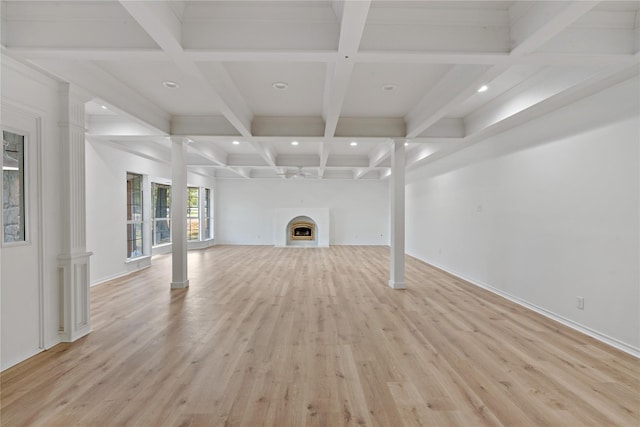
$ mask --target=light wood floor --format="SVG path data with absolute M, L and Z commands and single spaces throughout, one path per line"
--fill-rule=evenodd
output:
M 640 361 L 408 257 L 406 291 L 388 289 L 388 248 L 376 247 L 333 247 L 329 249 L 283 249 L 268 247 L 216 247 L 189 253 L 191 288 L 170 292 L 170 256 L 154 257 L 152 268 L 92 289 L 93 333 L 75 343 L 59 345 L 1 374 L 1 425 L 92 426 L 165 426 L 235 425 L 239 426 L 374 425 L 476 426 L 487 425 L 522 426 L 640 425 Z

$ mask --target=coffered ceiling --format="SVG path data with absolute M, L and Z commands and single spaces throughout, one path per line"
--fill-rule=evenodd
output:
M 638 76 L 640 41 L 640 2 L 634 1 L 242 1 L 22 1 L 2 2 L 2 52 L 27 62 L 64 81 L 78 85 L 94 98 L 87 104 L 87 137 L 143 156 L 170 163 L 170 135 L 188 138 L 189 166 L 195 172 L 217 177 L 245 179 L 385 179 L 389 174 L 390 139 L 407 139 L 407 168 L 423 164 L 626 79 Z

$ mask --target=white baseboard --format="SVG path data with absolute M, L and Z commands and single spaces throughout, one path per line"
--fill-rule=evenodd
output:
M 192 241 L 187 243 L 188 250 L 204 249 L 215 245 L 214 240 L 215 239 L 208 239 L 210 240 L 198 241 Z
M 481 288 L 498 295 L 508 300 L 562 324 L 580 332 L 637 358 L 640 358 L 640 349 L 588 327 L 538 306 L 487 284 L 476 280 L 465 275 L 434 262 L 414 257 L 419 260 L 433 266 L 457 277 L 473 285 Z
M 126 276 L 132 273 L 133 272 L 128 271 L 124 271 L 113 275 L 97 279 L 89 284 L 91 287 L 96 286 L 109 281 Z
M 147 256 L 125 262 L 125 270 L 109 276 L 100 278 L 93 281 L 90 284 L 91 287 L 96 286 L 109 281 L 120 278 L 141 270 L 151 267 L 151 256 Z

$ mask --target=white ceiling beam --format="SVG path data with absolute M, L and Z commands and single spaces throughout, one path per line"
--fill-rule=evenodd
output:
M 468 136 L 501 121 L 576 85 L 580 82 L 589 78 L 595 73 L 590 69 L 576 69 L 556 70 L 544 68 L 520 84 L 507 91 L 470 114 L 464 118 L 464 127 Z
M 575 84 L 555 90 L 544 98 L 533 103 L 523 102 L 520 108 L 515 108 L 511 113 L 508 109 L 515 105 L 519 107 L 517 96 L 510 100 L 493 105 L 486 111 L 480 111 L 477 116 L 470 116 L 469 131 L 464 140 L 474 142 L 504 131 L 556 110 L 578 100 L 633 77 L 637 77 L 639 72 L 638 65 L 629 67 L 615 67 L 603 70 Z M 522 96 L 526 100 L 530 98 L 526 93 Z
M 121 4 L 176 65 L 191 77 L 202 82 L 207 94 L 226 118 L 238 131 L 242 136 L 250 136 L 252 115 L 249 108 L 230 78 L 221 66 L 216 67 L 214 71 L 214 80 L 205 75 L 196 64 L 188 59 L 181 45 L 181 23 L 168 2 L 154 2 L 128 1 L 120 0 Z
M 190 169 L 188 171 L 189 173 L 199 175 L 208 178 L 215 178 L 215 169 L 198 167 L 189 168 L 189 166 L 186 166 Z
M 573 53 L 568 51 L 560 53 L 541 52 L 524 55 L 510 55 L 506 53 L 484 52 L 409 52 L 387 51 L 375 51 L 359 52 L 355 57 L 355 63 L 388 63 L 411 64 L 494 65 L 555 65 L 559 66 L 574 65 L 581 66 L 596 65 L 617 65 L 630 64 L 634 59 L 632 54 L 608 53 Z
M 324 176 L 328 159 L 330 153 L 330 149 L 329 142 L 323 140 L 320 144 L 320 148 L 319 152 L 320 162 L 318 170 L 318 175 L 321 180 Z
M 209 145 L 205 145 L 201 143 L 196 143 L 190 142 L 188 145 L 188 150 L 219 166 L 234 173 L 239 176 L 245 178 L 250 178 L 250 173 L 247 172 L 247 168 L 241 168 L 229 167 L 226 163 L 226 154 L 216 147 Z M 197 166 L 202 167 L 202 164 Z
M 86 115 L 86 129 L 87 134 L 96 135 L 127 136 L 142 136 L 159 135 L 148 127 L 143 125 L 137 121 L 132 120 L 123 115 Z
M 431 159 L 438 153 L 445 153 L 445 155 L 462 146 L 466 143 L 467 144 L 463 138 L 452 138 L 448 140 L 437 142 L 421 144 L 406 153 L 405 164 L 406 168 L 409 169 L 428 158 Z
M 327 68 L 324 93 L 323 98 L 323 118 L 325 122 L 324 136 L 329 138 L 334 136 L 340 115 L 341 109 L 345 99 L 348 86 L 354 66 L 353 62 L 348 60 L 339 60 L 338 62 L 327 64 Z
M 273 117 L 255 116 L 252 122 L 252 135 L 259 138 L 266 137 L 282 137 L 289 136 L 297 138 L 304 137 L 322 137 L 324 133 L 324 123 L 321 117 Z
M 138 1 L 128 1 L 122 0 L 120 3 L 149 36 L 153 39 L 168 56 L 170 56 L 182 53 L 181 39 L 182 29 L 182 24 L 170 6 L 162 4 L 157 6 Z
M 428 146 L 421 152 L 416 152 L 413 156 L 409 155 L 406 163 L 407 169 L 423 166 L 460 150 L 470 145 L 502 132 L 531 121 L 539 117 L 564 107 L 620 83 L 639 78 L 640 68 L 636 65 L 629 67 L 615 67 L 601 72 L 568 89 L 551 96 L 532 106 L 516 113 L 477 131 L 454 143 L 436 150 Z M 586 118 L 576 116 L 575 120 L 583 125 Z M 597 115 L 603 115 L 600 111 Z
M 273 169 L 275 173 L 282 173 L 282 170 L 278 166 L 276 162 L 277 156 L 275 151 L 268 143 L 264 143 L 259 141 L 251 140 L 249 142 L 256 151 L 259 156 Z M 286 178 L 283 175 L 282 178 Z
M 324 137 L 333 137 L 348 88 L 354 66 L 354 60 L 353 56 L 357 53 L 364 30 L 369 9 L 371 4 L 371 0 L 362 0 L 358 1 L 344 1 L 341 15 L 340 36 L 338 47 L 338 61 L 327 65 L 327 76 L 325 82 L 325 89 L 323 101 L 323 118 L 325 122 Z
M 436 122 L 419 135 L 419 138 L 450 138 L 465 137 L 465 126 L 463 118 L 453 118 L 445 117 Z
M 344 6 L 344 0 L 332 0 L 332 8 L 334 12 L 338 22 L 342 22 L 342 17 Z
M 403 52 L 382 50 L 356 53 L 353 57 L 355 63 L 441 64 L 493 65 L 497 64 L 520 65 L 555 65 L 559 66 L 572 65 L 582 66 L 595 65 L 617 65 L 630 64 L 635 60 L 633 54 L 610 53 L 573 53 L 568 51 L 560 53 L 541 52 L 524 55 L 510 55 L 506 53 L 484 52 Z M 167 61 L 167 55 L 161 49 L 131 48 L 120 47 L 108 48 L 63 48 L 62 47 L 4 47 L 4 51 L 9 52 L 14 56 L 29 60 L 46 59 L 62 59 L 92 61 L 124 61 L 128 60 L 159 61 Z M 336 51 L 250 51 L 184 50 L 184 56 L 191 62 L 265 62 L 306 63 L 336 63 L 340 54 Z
M 119 61 L 134 60 L 157 61 L 166 61 L 167 58 L 165 53 L 159 49 L 118 47 L 114 48 L 72 48 L 46 47 L 11 47 L 5 49 L 13 54 L 25 59 L 62 59 L 92 61 Z
M 403 118 L 376 118 L 360 117 L 356 118 L 348 117 L 340 117 L 334 131 L 334 137 L 358 138 L 365 137 L 389 137 L 394 138 L 406 136 L 406 124 Z
M 486 66 L 477 66 L 459 65 L 453 67 L 435 86 L 407 116 L 407 138 L 413 138 L 419 136 L 428 128 L 444 117 L 457 106 L 474 94 L 481 85 L 491 81 L 507 69 L 506 65 L 496 65 L 487 70 Z M 456 95 L 450 97 L 452 93 Z
M 234 137 L 240 135 L 237 129 L 223 116 L 173 116 L 171 119 L 171 135 L 194 136 L 206 136 L 210 135 Z
M 380 144 L 373 149 L 369 154 L 369 168 L 373 168 L 379 166 L 381 162 L 382 162 L 391 155 L 392 141 L 387 141 Z
M 319 62 L 317 63 L 335 62 L 339 55 L 337 51 L 333 50 L 316 50 L 304 51 L 288 50 L 284 51 L 256 50 L 227 50 L 195 49 L 186 49 L 184 52 L 186 58 L 194 62 L 263 62 L 310 63 Z
M 232 167 L 225 168 L 235 173 L 244 178 L 249 179 L 251 178 L 251 169 L 246 167 L 238 167 L 240 168 Z
M 32 61 L 33 64 L 64 81 L 70 82 L 101 99 L 122 114 L 145 127 L 149 127 L 153 134 L 170 134 L 170 116 L 156 105 L 140 95 L 134 90 L 92 62 L 47 60 Z
M 277 162 L 278 168 L 287 167 L 296 167 L 317 168 L 319 164 L 320 160 L 318 156 L 314 154 L 280 154 L 277 158 Z
M 204 143 L 200 142 L 192 142 L 187 145 L 187 150 L 201 156 L 214 163 L 220 166 L 227 166 L 227 153 L 222 150 L 213 144 Z
M 510 60 L 508 53 L 484 52 L 456 52 L 450 51 L 444 52 L 432 51 L 434 52 L 414 51 L 405 52 L 401 51 L 379 50 L 375 51 L 358 52 L 354 57 L 356 63 L 394 63 L 417 64 L 469 64 L 471 65 L 484 64 L 490 65 L 507 62 Z
M 407 137 L 412 138 L 419 135 L 475 93 L 479 86 L 490 82 L 509 69 L 515 63 L 508 61 L 504 61 L 495 65 L 483 74 L 478 75 L 477 66 L 457 65 L 444 77 L 434 89 L 425 96 L 421 102 L 408 116 Z M 568 4 L 561 2 L 516 2 L 510 11 L 512 15 L 512 37 L 516 46 L 510 51 L 510 56 L 515 58 L 534 51 L 595 6 L 598 2 L 584 1 L 575 1 Z M 457 93 L 454 97 L 443 96 L 446 93 Z
M 115 140 L 114 138 L 110 139 L 96 138 L 87 135 L 87 141 L 94 141 L 109 145 L 110 147 L 150 160 L 166 164 L 171 164 L 171 153 L 167 150 L 158 145 L 157 147 L 151 147 L 147 144 L 142 144 L 140 141 L 136 144 L 127 143 L 126 141 Z
M 600 2 L 579 0 L 568 2 L 556 2 L 552 1 L 538 2 L 515 2 L 512 8 L 512 20 L 511 31 L 513 47 L 510 53 L 514 56 L 528 54 L 538 49 L 578 19 L 595 7 Z M 526 12 L 516 10 L 524 4 L 529 8 Z
M 370 169 L 368 168 L 356 168 L 353 172 L 353 178 L 356 180 L 358 180 L 363 177 L 366 173 L 370 171 Z
M 358 180 L 365 176 L 371 171 L 375 169 L 386 159 L 390 156 L 392 147 L 392 141 L 386 141 L 376 146 L 368 155 L 369 161 L 368 167 L 362 168 L 357 168 L 354 172 L 354 179 Z

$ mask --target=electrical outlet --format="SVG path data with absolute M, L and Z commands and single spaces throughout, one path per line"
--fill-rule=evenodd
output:
M 578 296 L 577 298 L 576 305 L 578 309 L 584 309 L 584 297 L 580 297 Z

